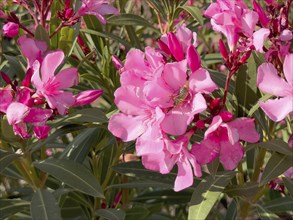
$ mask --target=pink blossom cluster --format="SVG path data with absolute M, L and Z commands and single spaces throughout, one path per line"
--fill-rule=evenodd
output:
M 110 117 L 108 129 L 116 136 L 125 141 L 136 140 L 136 153 L 141 157 L 143 165 L 148 169 L 158 171 L 163 174 L 169 173 L 174 166 L 178 166 L 178 173 L 175 182 L 174 190 L 179 191 L 192 185 L 194 175 L 199 178 L 202 174 L 201 166 L 212 161 L 218 156 L 224 167 L 230 170 L 235 169 L 243 156 L 243 148 L 240 141 L 257 142 L 260 135 L 255 131 L 254 119 L 244 118 L 233 119 L 232 114 L 223 110 L 219 103 L 220 99 L 212 99 L 212 92 L 218 88 L 212 80 L 208 71 L 201 67 L 201 60 L 196 48 L 196 34 L 183 26 L 179 26 L 175 33 L 170 32 L 162 36 L 159 42 L 160 48 L 156 50 L 150 47 L 145 47 L 145 52 L 135 49 L 129 52 L 126 57 L 125 65 L 121 68 L 121 63 L 114 59 L 116 66 L 120 67 L 121 79 L 120 77 L 121 86 L 115 92 L 115 103 L 121 112 Z M 191 139 L 198 129 L 206 129 L 203 140 L 198 143 L 192 143 Z
M 65 115 L 70 107 L 85 105 L 89 104 L 102 94 L 103 90 L 87 90 L 75 95 L 72 92 L 64 90 L 78 84 L 78 73 L 76 68 L 67 68 L 63 69 L 55 75 L 54 73 L 64 60 L 64 54 L 61 50 L 53 51 L 49 51 L 45 42 L 35 40 L 23 36 L 18 39 L 20 48 L 28 63 L 26 75 L 20 86 L 17 81 L 12 82 L 6 74 L 1 72 L 3 79 L 7 82 L 7 86 L 0 89 L 0 112 L 6 114 L 8 123 L 13 126 L 14 133 L 24 139 L 32 137 L 28 131 L 27 125 L 32 126 L 35 136 L 39 139 L 47 138 L 50 128 L 46 123 L 48 120 L 53 118 L 57 115 Z

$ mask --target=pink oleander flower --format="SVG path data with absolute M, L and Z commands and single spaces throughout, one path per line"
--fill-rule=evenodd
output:
M 78 84 L 78 73 L 76 68 L 68 68 L 61 70 L 55 77 L 54 73 L 58 66 L 63 62 L 64 58 L 64 53 L 61 51 L 55 51 L 47 54 L 44 58 L 41 64 L 37 59 L 33 64 L 33 68 L 34 72 L 32 78 L 32 83 L 35 87 L 37 89 L 36 93 L 40 98 L 45 98 L 49 105 L 51 109 L 57 109 L 59 114 L 64 115 L 67 111 L 69 107 L 74 105 L 76 101 L 74 96 L 72 92 L 62 90 Z
M 269 63 L 265 63 L 259 66 L 258 71 L 257 78 L 257 82 L 258 88 L 262 91 L 273 95 L 279 97 L 275 99 L 270 99 L 264 102 L 259 103 L 263 111 L 267 114 L 270 119 L 276 122 L 283 120 L 285 117 L 293 111 L 293 74 L 292 76 L 293 70 L 293 54 L 288 54 L 285 58 L 283 66 L 283 71 L 286 81 L 279 76 L 277 71 L 273 64 Z
M 3 24 L 2 31 L 4 36 L 12 38 L 18 35 L 19 29 L 19 25 L 13 22 L 10 22 L 6 23 L 4 26 Z
M 119 14 L 119 12 L 116 8 L 108 4 L 113 1 L 111 0 L 82 0 L 82 5 L 78 11 L 78 14 L 81 16 L 85 16 L 83 15 L 90 14 L 96 16 L 99 21 L 103 24 L 107 23 L 106 22 L 104 15 L 111 14 Z
M 193 184 L 193 172 L 196 177 L 200 177 L 202 174 L 201 167 L 196 160 L 195 156 L 189 152 L 188 148 L 189 140 L 193 133 L 193 131 L 188 131 L 185 135 L 181 136 L 176 140 L 171 140 L 167 137 L 164 138 L 164 149 L 162 152 L 155 154 L 147 154 L 142 156 L 142 162 L 144 166 L 148 169 L 161 172 L 163 174 L 169 173 L 175 165 L 176 163 L 178 167 L 178 172 L 177 176 L 175 180 L 174 189 L 175 192 L 185 189 Z
M 49 130 L 49 126 L 45 124 L 49 117 L 52 115 L 53 111 L 49 109 L 45 109 L 34 107 L 32 107 L 32 101 L 31 94 L 32 90 L 26 87 L 17 87 L 17 90 L 14 92 L 8 85 L 8 87 L 0 89 L 1 100 L 0 109 L 1 112 L 5 113 L 9 124 L 13 126 L 14 133 L 24 139 L 31 137 L 27 129 L 27 123 L 28 123 L 34 126 L 34 132 L 37 138 L 40 139 L 47 138 Z M 44 132 L 39 132 L 42 130 Z
M 259 17 L 257 13 L 253 11 L 248 9 L 244 1 L 240 0 L 233 0 L 229 1 L 225 0 L 217 0 L 216 2 L 211 4 L 207 9 L 204 14 L 207 17 L 211 18 L 211 23 L 214 30 L 223 34 L 226 36 L 228 44 L 230 51 L 234 51 L 241 34 L 247 37 L 247 38 L 251 38 L 255 27 Z
M 26 36 L 22 36 L 18 38 L 18 44 L 20 45 L 20 49 L 22 53 L 26 58 L 28 63 L 28 65 L 27 69 L 31 68 L 35 60 L 37 60 L 41 63 L 46 52 L 48 47 L 46 43 L 44 41 L 36 40 L 29 38 L 26 37 Z
M 194 144 L 191 150 L 191 152 L 195 157 L 199 164 L 205 164 L 209 163 L 215 159 L 219 155 L 220 162 L 222 163 L 225 169 L 230 170 L 235 169 L 238 164 L 241 160 L 245 151 L 239 141 L 241 140 L 249 142 L 254 143 L 258 141 L 260 136 L 255 129 L 254 120 L 247 118 L 238 118 L 230 122 L 224 123 L 221 116 L 215 116 L 212 122 L 209 127 L 206 131 L 204 136 L 204 140 L 199 143 Z

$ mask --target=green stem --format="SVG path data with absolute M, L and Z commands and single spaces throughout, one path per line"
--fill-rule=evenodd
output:
M 259 151 L 258 156 L 257 154 L 256 162 L 253 175 L 252 176 L 252 182 L 257 182 L 259 177 L 260 171 L 261 173 L 261 168 L 262 168 L 266 152 L 266 149 L 262 148 Z

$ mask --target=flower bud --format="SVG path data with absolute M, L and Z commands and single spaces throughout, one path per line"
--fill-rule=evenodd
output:
M 201 60 L 199 55 L 196 49 L 193 45 L 191 45 L 188 47 L 187 54 L 187 60 L 190 68 L 192 72 L 194 72 L 200 68 L 201 66 Z
M 158 41 L 160 49 L 167 55 L 171 55 L 171 52 L 168 47 L 163 41 L 159 39 Z
M 119 69 L 123 68 L 123 64 L 119 58 L 117 56 L 113 55 L 112 55 L 111 59 L 114 66 L 117 70 L 121 70 Z
M 220 52 L 222 56 L 225 61 L 228 60 L 229 55 L 226 47 L 223 41 L 220 39 L 219 42 L 219 46 Z
M 6 23 L 2 28 L 2 31 L 4 35 L 5 36 L 11 38 L 12 38 L 18 35 L 19 27 L 19 25 L 15 23 L 11 22 Z
M 8 84 L 12 84 L 12 82 L 7 74 L 1 71 L 0 72 L 2 77 L 4 81 Z
M 252 52 L 252 50 L 250 50 L 246 52 L 241 58 L 239 62 L 240 64 L 244 64 L 250 56 Z
M 196 127 L 199 129 L 204 129 L 205 127 L 205 122 L 202 120 L 198 120 L 196 123 Z
M 169 32 L 167 35 L 168 41 L 168 45 L 171 52 L 174 58 L 178 61 L 180 61 L 184 59 L 184 54 L 183 49 L 179 41 L 176 36 L 173 32 Z
M 262 26 L 264 27 L 268 27 L 268 25 L 270 21 L 270 20 L 263 9 L 264 8 L 261 8 L 259 4 L 254 0 L 253 3 L 254 10 L 256 11 L 259 17 L 259 20 Z
M 220 118 L 221 117 L 224 122 L 227 122 L 232 120 L 233 118 L 233 114 L 227 111 L 223 111 L 219 113 Z
M 26 73 L 25 77 L 22 82 L 22 85 L 26 87 L 29 87 L 30 86 L 31 78 L 34 72 L 32 68 L 29 68 Z
M 89 104 L 94 101 L 103 94 L 103 90 L 86 90 L 88 91 L 84 91 L 75 96 L 76 100 L 74 106 L 80 106 Z
M 216 99 L 212 100 L 209 106 L 210 109 L 213 110 L 217 108 L 218 107 L 219 107 L 221 99 L 219 98 L 214 98 Z

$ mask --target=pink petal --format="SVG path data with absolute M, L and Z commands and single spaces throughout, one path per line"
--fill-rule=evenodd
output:
M 137 138 L 136 145 L 136 151 L 138 156 L 140 156 L 148 154 L 160 154 L 164 147 L 164 143 L 161 130 L 160 130 L 159 126 L 150 126 L 141 136 Z
M 292 31 L 291 31 L 287 29 L 285 30 L 283 30 L 280 36 L 280 40 L 283 41 L 289 41 L 293 38 Z
M 193 98 L 192 102 L 190 107 L 191 107 L 190 111 L 189 115 L 190 113 L 190 119 L 191 117 L 191 120 L 194 115 L 199 113 L 203 111 L 207 108 L 206 102 L 202 94 L 200 93 L 198 93 L 194 95 Z M 190 124 L 190 121 L 189 122 Z
M 28 133 L 26 124 L 22 122 L 15 124 L 13 124 L 13 129 L 15 134 L 20 136 L 22 139 L 26 139 L 31 137 L 32 136 Z
M 163 78 L 170 88 L 173 89 L 174 92 L 179 92 L 180 88 L 184 86 L 186 82 L 186 80 L 187 74 L 186 76 L 187 68 L 187 62 L 188 61 L 184 60 L 183 61 L 171 63 L 167 63 L 165 66 L 163 74 Z
M 78 84 L 78 72 L 77 68 L 66 68 L 59 72 L 55 77 L 52 83 L 58 83 L 58 86 L 55 88 L 58 89 L 65 89 L 73 86 Z
M 34 108 L 31 108 L 29 112 L 24 119 L 24 122 L 29 123 L 36 125 L 42 125 L 50 118 L 53 113 L 53 110 L 49 109 L 45 109 L 33 107 Z
M 212 92 L 219 87 L 217 87 L 217 86 L 212 80 L 209 73 L 206 69 L 201 68 L 194 72 L 190 75 L 189 82 L 189 89 L 197 93 L 198 92 L 204 93 L 208 94 Z
M 182 161 L 183 162 L 179 161 L 177 163 L 178 169 L 178 173 L 176 179 L 175 178 L 174 191 L 178 192 L 192 185 L 193 183 L 193 174 L 191 166 L 188 160 L 186 159 Z
M 166 154 L 163 150 L 162 152 L 154 154 L 151 154 L 143 155 L 141 159 L 142 159 L 142 163 L 144 166 L 146 168 L 150 170 L 157 171 L 161 173 L 162 174 L 166 174 L 170 172 L 175 164 L 176 161 L 168 154 Z
M 75 97 L 75 102 L 74 106 L 78 106 L 87 105 L 93 102 L 94 101 L 103 94 L 103 90 L 86 90 L 81 92 L 77 95 Z
M 258 142 L 260 137 L 259 133 L 256 131 L 255 126 L 254 119 L 248 118 L 238 118 L 234 120 L 228 123 L 227 123 L 229 127 L 236 129 L 239 136 L 239 139 L 242 140 L 252 143 Z
M 244 150 L 241 144 L 238 142 L 233 145 L 229 142 L 221 142 L 220 157 L 220 161 L 223 165 L 225 169 L 230 170 L 232 170 L 236 168 L 238 164 L 241 160 L 244 154 Z
M 276 122 L 283 120 L 287 115 L 293 111 L 293 97 L 291 96 L 286 96 L 288 97 L 271 100 L 267 100 L 266 102 L 260 102 L 260 106 L 265 113 L 267 114 L 270 119 Z
M 215 137 L 208 137 L 208 138 L 203 140 L 199 143 L 196 143 L 193 145 L 190 153 L 195 156 L 197 162 L 202 165 L 205 164 L 212 162 L 218 155 L 220 150 L 220 144 L 218 139 L 214 136 Z
M 190 154 L 189 153 L 187 157 L 189 161 L 193 168 L 194 174 L 196 177 L 200 177 L 202 176 L 202 172 L 201 167 L 194 156 L 195 155 Z
M 50 130 L 50 127 L 48 125 L 45 125 L 41 126 L 34 126 L 34 130 L 33 128 L 35 136 L 39 139 L 43 139 L 47 138 Z
M 125 87 L 121 87 L 116 90 L 114 94 L 115 98 L 115 103 L 120 110 L 124 113 L 132 115 L 138 115 L 143 113 L 146 108 L 145 104 L 142 99 L 142 95 L 140 89 L 132 86 L 127 86 Z
M 11 125 L 19 123 L 23 121 L 23 120 L 29 112 L 30 108 L 25 105 L 21 103 L 15 102 L 13 102 L 8 106 L 6 114 L 8 122 Z
M 193 38 L 193 33 L 187 28 L 183 25 L 178 25 L 180 26 L 177 26 L 176 30 L 176 34 L 175 34 L 177 38 L 181 44 L 183 51 L 186 52 L 188 46 L 191 45 L 191 42 Z
M 205 138 L 205 139 L 211 134 L 216 131 L 223 122 L 221 117 L 219 116 L 215 116 L 212 121 L 212 122 L 206 131 L 204 136 Z
M 108 128 L 111 133 L 117 137 L 121 138 L 124 142 L 134 140 L 138 137 L 144 132 L 145 132 L 146 128 L 142 121 L 140 117 L 134 117 L 121 113 L 117 113 L 119 114 L 114 115 L 110 118 Z
M 102 4 L 99 8 L 97 12 L 98 13 L 102 15 L 111 14 L 119 14 L 118 8 L 117 10 L 114 6 L 106 4 Z
M 50 96 L 45 95 L 45 97 L 50 107 L 53 109 L 57 108 L 59 114 L 61 115 L 65 115 L 67 112 L 68 108 L 74 105 L 75 101 L 75 99 L 72 93 L 70 92 L 65 92 L 61 90 L 60 89 L 60 93 L 56 95 L 48 95 Z
M 145 48 L 145 55 L 148 62 L 153 69 L 155 69 L 162 65 L 163 65 L 163 57 L 160 53 L 156 51 L 152 48 L 148 46 L 148 47 Z
M 274 66 L 270 63 L 265 63 L 261 65 L 260 65 L 258 69 L 257 80 L 257 84 L 260 90 L 267 93 L 277 96 L 283 97 L 291 94 L 292 92 L 292 87 L 286 82 L 281 78 L 278 75 L 277 71 Z
M 16 101 L 26 105 L 29 106 L 33 105 L 32 104 L 31 94 L 32 90 L 26 87 L 21 87 L 23 88 L 18 88 L 16 94 Z
M 41 65 L 41 70 L 42 80 L 45 84 L 50 78 L 54 77 L 54 73 L 58 66 L 62 63 L 64 59 L 64 55 L 63 51 L 59 50 L 60 51 L 56 51 L 48 53 L 45 57 Z
M 6 113 L 8 107 L 11 103 L 13 100 L 12 89 L 8 88 L 0 88 L 0 112 Z
M 126 58 L 125 64 L 124 67 L 125 70 L 135 69 L 139 70 L 143 70 L 148 69 L 143 67 L 146 67 L 144 56 L 145 56 L 143 52 L 137 49 L 133 49 L 127 53 Z
M 42 91 L 44 88 L 43 84 L 44 84 L 41 79 L 40 76 L 40 62 L 36 60 L 32 65 L 33 70 L 34 72 L 31 79 L 32 83 L 34 86 L 38 91 Z
M 263 52 L 263 47 L 265 39 L 267 39 L 270 33 L 270 30 L 266 28 L 262 28 L 257 31 L 253 33 L 253 44 L 255 47 L 257 52 L 263 53 L 264 51 Z
M 290 85 L 292 86 L 291 90 L 293 93 L 292 89 L 293 91 L 293 53 L 289 54 L 285 57 L 285 58 L 283 66 L 283 71 L 287 81 L 289 84 Z
M 164 119 L 161 124 L 161 127 L 163 131 L 169 134 L 174 135 L 181 135 L 185 133 L 187 128 L 188 122 L 188 121 L 190 117 L 189 115 L 183 112 L 174 110 L 176 111 L 171 110 L 169 113 L 167 113 Z
M 251 37 L 253 33 L 255 27 L 259 17 L 257 13 L 253 11 L 247 9 L 241 20 L 242 22 L 242 26 L 243 30 L 247 37 Z

